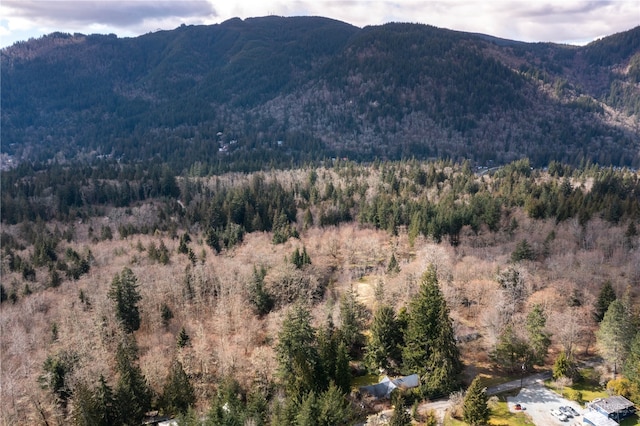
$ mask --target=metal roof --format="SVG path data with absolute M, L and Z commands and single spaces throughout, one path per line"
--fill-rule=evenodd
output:
M 626 410 L 630 408 L 634 407 L 634 403 L 625 398 L 621 396 L 612 396 L 607 398 L 594 400 L 588 405 L 593 408 L 598 409 L 604 413 L 611 414 Z
M 594 426 L 619 426 L 618 423 L 601 413 L 596 411 L 588 411 L 583 414 L 583 423 Z

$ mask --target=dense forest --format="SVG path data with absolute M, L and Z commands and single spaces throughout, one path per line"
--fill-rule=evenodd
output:
M 3 168 L 26 161 L 67 163 L 105 158 L 132 163 L 153 159 L 168 165 L 179 175 L 196 166 L 203 175 L 233 171 L 256 171 L 268 165 L 279 167 L 300 166 L 334 158 L 355 160 L 446 159 L 486 166 L 504 164 L 526 157 L 540 168 L 554 160 L 578 166 L 583 162 L 638 168 L 638 113 L 640 109 L 640 27 L 604 38 L 582 47 L 510 41 L 423 25 L 396 23 L 360 28 L 325 18 L 265 18 L 235 19 L 213 26 L 186 26 L 121 40 L 114 35 L 53 34 L 2 49 L 1 99 L 3 110 L 1 127 Z
M 351 424 L 376 411 L 375 404 L 355 392 L 354 381 L 370 373 L 420 374 L 420 387 L 402 395 L 398 407 L 449 394 L 469 384 L 479 369 L 508 376 L 525 364 L 530 372 L 559 363 L 560 375 L 578 381 L 580 361 L 598 355 L 600 382 L 638 402 L 638 316 L 640 179 L 634 171 L 585 165 L 578 168 L 552 161 L 545 169 L 534 169 L 526 158 L 492 170 L 472 168 L 468 162 L 377 162 L 367 165 L 338 160 L 330 166 L 203 177 L 174 175 L 168 167 L 125 165 L 107 162 L 98 166 L 31 168 L 27 174 L 24 165 L 2 174 L 2 399 L 2 423 L 139 424 L 153 409 L 161 416 L 181 416 L 180 424 L 309 424 Z M 435 422 L 431 414 L 414 414 L 417 423 Z
M 484 392 L 485 386 L 536 372 L 553 371 L 552 385 L 582 404 L 583 390 L 622 395 L 640 405 L 640 148 L 640 26 L 579 47 L 514 41 L 414 24 L 396 23 L 360 28 L 329 19 L 265 17 L 153 32 L 136 38 L 56 33 L 2 49 L 0 152 L 0 425 L 137 425 L 174 417 L 180 425 L 437 425 L 442 415 L 424 408 L 425 401 L 448 397 L 452 405 L 446 416 L 479 425 L 500 411 Z M 361 385 L 376 383 L 381 376 L 418 376 L 418 386 L 378 400 L 359 390 Z

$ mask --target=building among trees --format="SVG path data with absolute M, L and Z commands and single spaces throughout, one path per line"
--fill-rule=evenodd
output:
M 636 410 L 634 403 L 622 396 L 616 395 L 606 398 L 599 398 L 586 405 L 590 410 L 584 414 L 583 420 L 584 424 L 596 426 L 606 426 L 619 424 L 621 420 L 634 414 Z

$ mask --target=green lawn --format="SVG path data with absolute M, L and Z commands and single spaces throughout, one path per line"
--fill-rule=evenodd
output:
M 362 386 L 366 386 L 378 383 L 381 377 L 376 374 L 369 374 L 371 373 L 361 376 L 353 377 L 351 381 L 351 387 L 357 389 Z
M 491 416 L 489 424 L 495 426 L 534 426 L 534 423 L 526 416 L 524 412 L 516 413 L 510 412 L 506 401 L 501 400 L 491 411 Z M 444 422 L 444 426 L 466 426 L 466 423 L 459 420 L 454 419 L 447 415 Z
M 573 400 L 583 405 L 597 398 L 605 398 L 609 396 L 606 391 L 598 382 L 594 368 L 586 368 L 579 371 L 581 373 L 582 379 L 569 386 L 560 389 L 555 386 L 553 380 L 545 381 L 545 386 L 550 389 L 568 399 Z

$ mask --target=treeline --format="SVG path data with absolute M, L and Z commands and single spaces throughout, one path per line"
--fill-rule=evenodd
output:
M 596 217 L 612 224 L 627 223 L 625 246 L 629 248 L 638 231 L 636 225 L 640 217 L 640 178 L 627 170 L 601 169 L 588 164 L 579 169 L 553 162 L 546 172 L 532 169 L 528 160 L 520 160 L 486 174 L 474 172 L 468 164 L 406 162 L 380 163 L 364 166 L 338 160 L 332 168 L 308 169 L 294 177 L 293 173 L 238 175 L 234 178 L 221 176 L 208 181 L 198 178 L 176 178 L 169 168 L 159 165 L 148 168 L 103 164 L 93 167 L 54 166 L 43 169 L 25 166 L 3 173 L 1 214 L 3 225 L 19 225 L 12 231 L 2 230 L 2 269 L 7 272 L 19 272 L 24 282 L 23 294 L 28 294 L 39 276 L 44 277 L 45 286 L 56 287 L 65 279 L 76 280 L 90 269 L 91 254 L 88 248 L 80 252 L 69 244 L 77 239 L 74 223 L 106 215 L 110 208 L 124 208 L 124 219 L 90 228 L 87 235 L 92 242 L 161 231 L 177 238 L 179 229 L 202 233 L 205 242 L 218 253 L 243 242 L 245 234 L 253 232 L 272 232 L 274 244 L 282 243 L 313 226 L 327 227 L 353 221 L 387 231 L 393 235 L 406 231 L 412 244 L 420 235 L 457 246 L 463 233 L 513 232 L 519 225 L 511 216 L 512 209 L 522 209 L 535 220 L 554 219 L 557 223 L 575 218 L 582 227 Z M 156 205 L 154 213 L 143 221 L 137 220 L 131 208 L 149 201 Z M 170 257 L 159 247 L 142 247 L 154 261 L 166 263 Z M 523 241 L 519 257 L 534 258 L 538 255 Z M 16 300 L 18 293 L 4 285 L 4 299 Z M 48 221 L 57 221 L 58 227 L 47 226 Z
M 495 232 L 513 225 L 504 221 L 511 208 L 522 208 L 534 219 L 554 218 L 558 222 L 576 217 L 583 225 L 595 216 L 614 224 L 627 219 L 634 221 L 640 217 L 640 181 L 636 173 L 611 168 L 601 169 L 590 164 L 578 169 L 552 161 L 547 172 L 533 170 L 527 160 L 520 160 L 484 175 L 474 172 L 468 164 L 405 162 L 383 163 L 361 166 L 351 162 L 338 161 L 331 168 L 309 169 L 302 178 L 283 177 L 282 182 L 261 172 L 241 177 L 234 183 L 222 177 L 217 177 L 213 186 L 198 178 L 177 178 L 168 167 L 156 163 L 146 168 L 105 162 L 92 167 L 54 165 L 46 168 L 24 165 L 2 174 L 2 223 L 9 224 L 54 220 L 64 223 L 106 214 L 106 209 L 114 207 L 131 207 L 150 200 L 159 201 L 161 213 L 150 223 L 139 226 L 124 223 L 113 229 L 123 237 L 142 232 L 197 227 L 205 232 L 209 245 L 219 251 L 241 242 L 244 234 L 257 231 L 276 232 L 276 239 L 295 235 L 296 230 L 315 225 L 329 226 L 354 220 L 396 234 L 401 227 L 407 228 L 411 240 L 422 234 L 438 241 L 445 237 L 455 245 L 463 228 L 468 226 L 475 234 L 484 230 Z
M 146 200 L 162 198 L 177 198 L 180 194 L 175 175 L 168 167 L 155 163 L 121 167 L 115 162 L 103 161 L 91 166 L 67 165 L 51 165 L 22 163 L 19 167 L 2 173 L 1 194 L 2 205 L 1 210 L 3 223 L 14 224 L 26 221 L 47 221 L 54 220 L 68 222 L 81 218 L 99 215 L 101 206 L 127 207 Z

